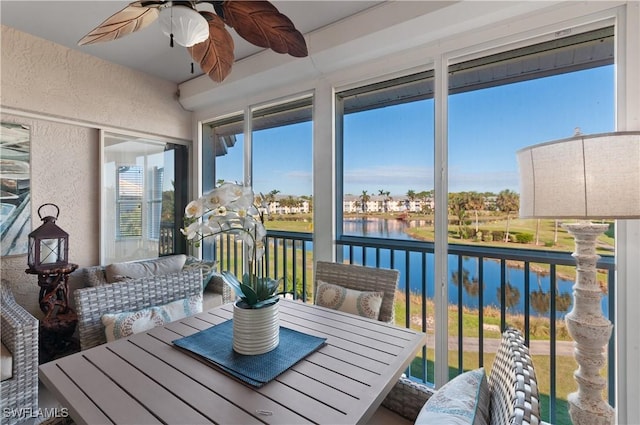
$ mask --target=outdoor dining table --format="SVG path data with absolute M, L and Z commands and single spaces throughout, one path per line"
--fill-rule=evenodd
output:
M 202 423 L 241 424 L 265 423 L 270 424 L 355 424 L 366 423 L 427 340 L 424 333 L 298 301 L 282 299 L 280 303 L 280 326 L 301 333 L 327 339 L 322 345 L 269 382 L 259 387 L 250 385 L 232 376 L 203 357 L 177 347 L 173 341 L 227 322 L 233 315 L 233 304 L 227 304 L 214 309 L 40 365 L 40 379 L 64 407 L 68 407 L 71 418 L 78 424 L 198 424 Z

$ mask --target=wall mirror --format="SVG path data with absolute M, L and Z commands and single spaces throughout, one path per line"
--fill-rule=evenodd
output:
M 118 134 L 104 131 L 102 135 L 102 176 L 101 219 L 101 264 L 155 258 L 159 256 L 186 252 L 186 244 L 179 230 L 182 224 L 182 216 L 186 202 L 188 174 L 188 149 L 186 144 L 175 140 L 166 140 Z

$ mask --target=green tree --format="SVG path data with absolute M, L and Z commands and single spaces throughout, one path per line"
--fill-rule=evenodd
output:
M 364 213 L 366 213 L 367 209 L 367 202 L 369 202 L 370 198 L 366 190 L 363 190 L 361 195 L 360 196 L 362 211 Z
M 519 195 L 515 192 L 508 189 L 505 189 L 498 194 L 496 201 L 497 206 L 500 211 L 507 214 L 507 221 L 505 237 L 505 242 L 509 242 L 509 231 L 510 225 L 511 213 L 518 211 L 519 207 Z
M 449 193 L 448 200 L 448 204 L 451 214 L 457 218 L 458 228 L 458 233 L 460 238 L 463 239 L 463 231 L 464 221 L 468 207 L 469 198 L 467 192 L 460 192 L 458 193 Z
M 422 191 L 418 193 L 417 192 L 417 196 L 422 202 L 422 212 L 426 214 L 431 214 L 432 212 L 430 201 L 433 197 L 433 190 L 428 190 L 430 191 Z
M 276 195 L 281 191 L 273 189 L 264 196 L 265 200 L 269 203 L 275 202 L 276 200 Z
M 467 193 L 467 206 L 469 210 L 474 211 L 475 217 L 475 228 L 476 234 L 479 230 L 478 217 L 478 212 L 484 209 L 484 196 L 477 192 L 472 191 Z

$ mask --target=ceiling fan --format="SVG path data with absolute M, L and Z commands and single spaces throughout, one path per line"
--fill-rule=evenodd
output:
M 287 53 L 295 57 L 306 57 L 308 53 L 304 38 L 288 17 L 280 13 L 276 7 L 268 1 L 218 1 L 197 0 L 193 1 L 134 1 L 107 19 L 81 39 L 77 44 L 84 45 L 115 40 L 142 29 L 159 19 L 162 30 L 170 39 L 170 44 L 173 48 L 174 40 L 187 48 L 192 58 L 213 81 L 222 82 L 230 73 L 234 60 L 234 42 L 224 24 L 233 28 L 244 39 L 257 46 L 271 49 L 278 53 Z M 197 10 L 198 4 L 211 4 L 215 12 Z

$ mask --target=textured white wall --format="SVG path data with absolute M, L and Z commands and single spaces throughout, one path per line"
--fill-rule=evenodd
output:
M 98 127 L 105 126 L 191 140 L 191 113 L 183 109 L 176 99 L 177 85 L 94 57 L 21 32 L 9 27 L 2 26 L 1 106 L 77 121 Z
M 44 203 L 51 202 L 59 206 L 60 214 L 57 224 L 69 233 L 69 259 L 83 267 L 99 263 L 100 152 L 99 129 L 104 128 L 191 140 L 191 113 L 182 109 L 174 97 L 176 85 L 66 48 L 36 37 L 2 26 L 1 70 L 1 121 L 29 125 L 31 140 L 31 188 L 32 230 L 41 224 L 36 210 Z M 37 276 L 25 274 L 26 256 L 0 258 L 1 278 L 8 281 L 18 302 L 38 317 L 42 316 L 37 303 L 38 295 Z

